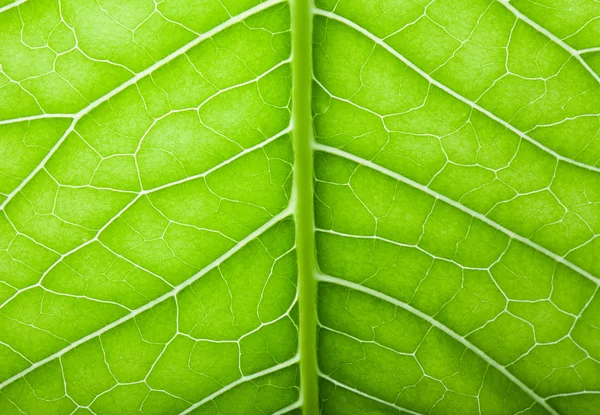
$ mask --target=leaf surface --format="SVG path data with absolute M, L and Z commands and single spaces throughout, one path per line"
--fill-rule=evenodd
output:
M 595 1 L 463 0 L 317 0 L 309 11 L 308 2 L 276 0 L 52 1 L 0 1 L 0 414 L 352 414 L 596 414 L 600 401 L 600 9 Z

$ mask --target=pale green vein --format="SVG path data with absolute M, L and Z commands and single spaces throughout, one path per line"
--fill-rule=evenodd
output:
M 14 2 L 6 5 L 0 8 L 0 13 L 2 13 L 8 10 L 21 5 L 28 1 L 29 0 L 18 0 Z
M 318 396 L 316 340 L 316 284 L 315 275 L 316 269 L 313 203 L 313 153 L 311 145 L 313 141 L 311 103 L 312 68 L 312 29 L 311 0 L 292 0 L 292 52 L 293 58 L 292 113 L 292 121 L 294 145 L 294 187 L 297 255 L 298 261 L 298 278 L 300 325 L 299 329 L 301 400 L 305 414 L 318 414 Z
M 415 308 L 407 304 L 385 294 L 367 287 L 339 278 L 320 274 L 317 280 L 342 286 L 373 296 L 403 309 L 421 318 L 450 336 L 473 352 L 487 363 L 499 371 L 521 389 L 542 406 L 550 413 L 554 415 L 559 415 L 546 401 L 501 365 L 476 346 L 471 343 L 448 327 L 442 324 L 430 316 Z
M 294 403 L 283 408 L 277 411 L 272 413 L 271 415 L 281 415 L 288 414 L 294 410 L 299 408 L 303 405 L 302 404 L 299 400 L 298 402 Z
M 21 117 L 12 119 L 0 120 L 0 125 L 11 124 L 20 122 L 24 122 L 33 121 L 41 119 L 66 118 L 74 118 L 74 114 L 56 113 L 50 114 L 44 114 L 29 116 Z
M 164 294 L 141 307 L 103 327 L 96 331 L 85 336 L 53 354 L 39 361 L 20 372 L 14 375 L 0 384 L 0 390 L 49 362 L 59 358 L 80 345 L 103 334 L 116 327 L 134 318 L 142 313 L 167 300 L 175 296 L 185 288 L 189 286 L 212 270 L 218 267 L 224 262 L 276 224 L 293 214 L 293 208 L 290 206 L 272 218 L 214 261 L 203 269 L 182 283 L 174 287 L 174 289 Z
M 184 54 L 203 41 L 212 37 L 218 33 L 244 20 L 249 17 L 283 1 L 284 0 L 268 0 L 243 12 L 216 26 L 177 50 L 166 56 L 119 86 L 91 103 L 74 115 L 73 120 L 69 127 L 40 163 L 36 167 L 8 196 L 0 206 L 0 210 L 3 210 L 6 206 L 35 175 L 40 171 L 59 148 L 69 135 L 74 129 L 79 120 L 103 103 L 115 96 L 126 89 L 178 57 Z
M 600 47 L 592 47 L 590 48 L 582 49 L 578 51 L 580 55 L 581 54 L 597 52 L 600 52 Z
M 445 85 L 435 79 L 386 43 L 385 41 L 354 22 L 337 14 L 321 9 L 315 9 L 315 14 L 337 21 L 357 31 L 390 53 L 424 78 L 430 83 L 441 89 L 455 98 L 466 104 L 497 122 L 522 138 L 544 151 L 558 159 L 585 169 L 600 173 L 600 168 L 577 161 L 564 156 L 530 137 L 524 132 L 518 129 L 514 126 L 476 103 L 472 101 Z
M 161 190 L 181 184 L 190 181 L 205 177 L 250 153 L 263 148 L 292 130 L 288 127 L 275 135 L 267 139 L 252 147 L 245 149 L 234 156 L 203 172 L 174 182 L 165 184 L 152 189 L 141 191 L 128 203 L 99 229 L 93 237 L 60 256 L 55 262 L 51 264 L 41 276 L 38 282 L 23 289 L 15 293 L 0 304 L 0 309 L 2 308 L 15 298 L 24 292 L 32 289 L 41 285 L 44 278 L 53 269 L 67 257 L 87 246 L 99 240 L 100 235 L 113 223 L 138 201 L 143 197 Z
M 188 414 L 199 407 L 213 400 L 217 397 L 242 384 L 272 373 L 273 373 L 291 366 L 299 362 L 299 356 L 295 356 L 294 358 L 259 372 L 257 372 L 251 375 L 243 376 L 237 380 L 229 384 L 194 404 L 179 414 L 181 415 Z
M 592 70 L 584 59 L 582 59 L 579 52 L 567 44 L 555 35 L 522 13 L 517 9 L 507 0 L 498 0 L 501 4 L 514 14 L 518 18 L 532 27 L 537 31 L 547 37 L 566 51 L 579 62 L 594 79 L 600 84 L 600 76 Z
M 408 413 L 412 415 L 424 415 L 422 414 L 402 407 L 371 395 L 357 389 L 351 387 L 325 374 L 320 371 L 319 376 L 335 385 L 354 393 L 387 406 L 397 410 L 402 411 Z
M 573 270 L 599 285 L 600 285 L 600 279 L 592 274 L 562 257 L 534 242 L 516 233 L 493 221 L 484 215 L 469 208 L 456 201 L 433 190 L 425 186 L 377 164 L 373 162 L 354 155 L 337 148 L 317 143 L 313 146 L 316 150 L 321 151 L 341 157 L 377 171 L 389 177 L 393 178 L 419 190 L 460 210 L 480 220 L 490 226 L 500 231 L 510 237 L 531 247 Z

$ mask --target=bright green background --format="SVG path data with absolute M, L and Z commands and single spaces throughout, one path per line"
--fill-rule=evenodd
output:
M 294 215 L 297 197 L 293 182 L 291 36 L 312 36 L 308 30 L 291 31 L 290 7 L 284 0 L 189 0 L 139 1 L 29 0 L 15 6 L 0 2 L 0 414 L 280 414 L 301 412 L 298 339 L 299 307 Z M 317 250 L 319 405 L 325 414 L 600 414 L 600 4 L 593 1 L 525 0 L 319 0 L 314 11 L 313 83 L 316 246 Z

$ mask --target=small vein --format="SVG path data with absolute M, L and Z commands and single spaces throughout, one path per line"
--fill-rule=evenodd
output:
M 299 362 L 299 357 L 298 355 L 293 358 L 272 367 L 259 372 L 257 372 L 251 375 L 244 376 L 222 388 L 210 395 L 199 401 L 180 413 L 179 415 L 183 415 L 191 413 L 194 410 L 206 403 L 211 401 L 220 395 L 232 389 L 241 384 L 289 367 Z
M 43 114 L 30 116 L 26 116 L 12 119 L 0 120 L 0 125 L 10 124 L 15 123 L 32 121 L 42 119 L 65 118 L 70 118 L 70 119 L 74 118 L 74 114 L 51 113 L 53 114 Z
M 580 63 L 592 76 L 600 84 L 600 76 L 590 68 L 588 64 L 581 57 L 579 52 L 567 44 L 562 40 L 545 28 L 534 21 L 514 7 L 508 0 L 498 0 L 501 4 L 515 15 L 519 19 L 526 23 L 540 33 L 547 37 L 566 51 Z
M 351 387 L 321 372 L 320 371 L 319 376 L 324 379 L 335 385 L 354 393 L 387 406 L 400 411 L 408 413 L 412 415 L 423 415 L 423 414 L 401 407 L 397 405 L 371 395 L 357 389 Z
M 14 375 L 0 384 L 0 391 L 7 386 L 49 362 L 59 358 L 80 345 L 103 334 L 104 333 L 126 322 L 157 305 L 175 296 L 185 288 L 189 286 L 213 269 L 220 265 L 273 226 L 293 213 L 293 209 L 288 207 L 268 221 L 214 261 L 203 269 L 182 283 L 176 286 L 170 291 L 164 294 L 141 307 L 103 327 L 100 329 L 81 338 L 53 354 L 39 361 L 20 372 Z
M 339 278 L 321 274 L 317 277 L 319 281 L 327 282 L 346 287 L 372 296 L 380 299 L 403 309 L 421 318 L 450 336 L 473 352 L 485 361 L 503 374 L 516 385 L 542 406 L 550 413 L 554 415 L 559 415 L 546 401 L 511 373 L 503 366 L 490 357 L 483 351 L 449 328 L 423 312 L 407 304 L 385 294 L 367 287 Z
M 239 14 L 207 31 L 182 47 L 173 52 L 128 80 L 119 86 L 91 103 L 75 114 L 74 114 L 72 123 L 46 156 L 36 167 L 8 196 L 0 206 L 0 211 L 4 209 L 6 206 L 36 174 L 40 171 L 59 148 L 69 135 L 74 129 L 79 120 L 103 103 L 107 101 L 127 88 L 133 85 L 153 72 L 178 57 L 182 55 L 203 41 L 212 37 L 218 33 L 244 20 L 249 17 L 283 1 L 284 0 L 267 0 Z
M 564 258 L 534 242 L 510 230 L 488 218 L 488 217 L 465 206 L 460 203 L 425 186 L 377 164 L 337 148 L 317 143 L 313 145 L 315 150 L 321 151 L 341 157 L 377 171 L 387 176 L 404 183 L 452 206 L 480 220 L 490 226 L 500 231 L 511 238 L 519 241 L 544 254 L 558 262 L 566 266 L 600 286 L 600 279 Z
M 597 52 L 600 52 L 600 47 L 593 47 L 589 48 L 578 50 L 578 53 L 581 54 Z
M 593 166 L 571 159 L 560 154 L 530 137 L 524 132 L 518 129 L 508 122 L 497 116 L 488 110 L 473 102 L 435 79 L 386 43 L 385 41 L 354 22 L 337 14 L 317 8 L 314 11 L 316 15 L 320 15 L 330 19 L 335 20 L 357 31 L 383 48 L 416 72 L 424 78 L 430 83 L 441 89 L 455 98 L 466 104 L 497 122 L 530 143 L 558 159 L 585 169 L 600 173 L 600 167 Z

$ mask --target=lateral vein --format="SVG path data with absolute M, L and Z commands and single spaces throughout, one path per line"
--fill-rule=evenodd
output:
M 295 356 L 295 357 L 286 361 L 251 375 L 244 376 L 220 389 L 210 395 L 199 401 L 180 413 L 180 415 L 184 415 L 189 413 L 206 403 L 211 401 L 220 395 L 244 383 L 281 370 L 291 366 L 299 362 L 299 356 Z
M 319 371 L 319 376 L 335 385 L 354 393 L 387 406 L 395 409 L 399 411 L 406 412 L 412 415 L 425 415 L 411 410 L 410 410 L 384 400 L 380 398 L 376 397 L 354 388 L 347 385 Z
M 18 0 L 14 2 L 6 5 L 0 8 L 0 13 L 2 13 L 6 11 L 15 7 L 17 7 L 24 3 L 28 1 L 29 0 Z
M 321 9 L 315 9 L 315 14 L 320 15 L 339 22 L 359 32 L 363 35 L 383 48 L 412 69 L 432 84 L 481 113 L 492 119 L 530 143 L 558 159 L 585 169 L 600 173 L 600 167 L 593 166 L 571 159 L 560 154 L 527 135 L 527 134 L 501 118 L 455 91 L 444 84 L 436 80 L 403 55 L 398 52 L 381 39 L 364 28 L 352 21 L 337 14 Z
M 442 331 L 454 339 L 473 352 L 504 375 L 516 385 L 542 406 L 550 413 L 554 415 L 559 414 L 541 397 L 510 372 L 503 366 L 497 362 L 476 346 L 454 331 L 423 312 L 405 303 L 383 293 L 356 283 L 339 278 L 321 274 L 318 277 L 319 281 L 327 282 L 346 287 L 380 299 L 403 309 L 421 318 Z
M 232 248 L 203 269 L 182 283 L 174 287 L 174 289 L 164 294 L 141 307 L 96 331 L 85 336 L 53 354 L 39 361 L 20 372 L 14 375 L 0 384 L 0 390 L 54 359 L 59 358 L 80 345 L 126 322 L 157 305 L 175 296 L 181 291 L 230 258 L 239 251 L 270 228 L 279 222 L 292 214 L 293 210 L 290 205 L 284 210 L 276 215 L 242 240 Z
M 314 146 L 315 150 L 321 151 L 341 157 L 377 171 L 389 177 L 402 182 L 452 206 L 480 220 L 488 225 L 493 227 L 511 238 L 519 241 L 557 261 L 599 285 L 600 285 L 600 279 L 564 258 L 534 242 L 510 230 L 490 219 L 486 216 L 469 208 L 454 200 L 408 178 L 368 160 L 359 157 L 340 149 L 317 143 Z
M 566 51 L 582 65 L 599 84 L 600 82 L 600 77 L 585 61 L 580 55 L 583 52 L 579 52 L 567 44 L 562 40 L 547 29 L 540 25 L 518 10 L 507 0 L 498 0 L 504 7 L 510 11 L 519 19 L 526 23 L 558 45 Z
M 267 0 L 231 18 L 199 36 L 187 44 L 173 52 L 128 80 L 122 84 L 91 103 L 75 114 L 72 122 L 65 132 L 40 163 L 36 167 L 8 196 L 0 206 L 0 211 L 4 209 L 6 206 L 35 175 L 40 171 L 59 148 L 69 135 L 74 129 L 79 120 L 103 103 L 107 101 L 127 88 L 133 85 L 153 72 L 178 57 L 182 55 L 203 41 L 259 12 L 277 4 L 281 3 L 285 0 Z

